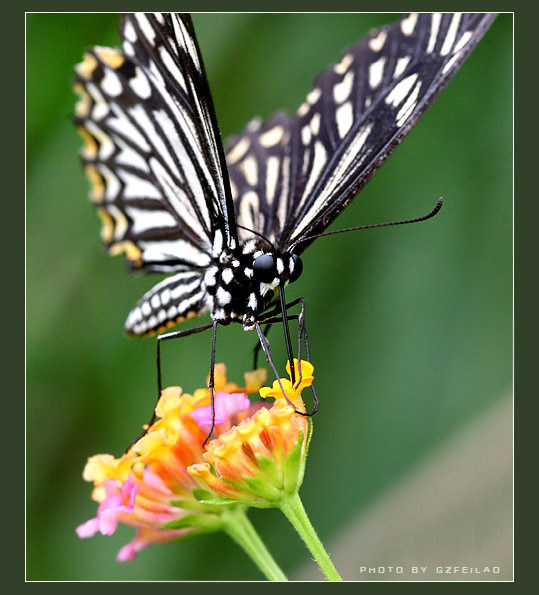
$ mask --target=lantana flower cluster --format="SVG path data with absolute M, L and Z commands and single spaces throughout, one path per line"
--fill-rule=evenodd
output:
M 301 362 L 301 371 L 295 359 L 297 384 L 285 379 L 275 380 L 272 388 L 262 387 L 266 377 L 265 369 L 245 374 L 245 387 L 228 382 L 224 363 L 215 366 L 215 425 L 211 440 L 204 445 L 212 420 L 209 390 L 205 388 L 195 390 L 192 394 L 183 393 L 181 387 L 170 387 L 164 390 L 156 408 L 157 421 L 119 459 L 105 453 L 91 457 L 84 468 L 83 478 L 95 484 L 92 496 L 98 504 L 97 515 L 77 528 L 79 537 L 90 537 L 99 532 L 105 535 L 112 535 L 120 522 L 137 529 L 135 538 L 119 551 L 118 560 L 133 560 L 138 552 L 149 545 L 184 538 L 188 533 L 226 530 L 227 512 L 252 506 L 264 508 L 278 506 L 282 499 L 297 493 L 302 483 L 310 431 L 310 419 L 297 413 L 306 411 L 300 393 L 313 382 L 313 366 L 307 362 Z M 275 402 L 252 402 L 247 395 L 256 393 Z

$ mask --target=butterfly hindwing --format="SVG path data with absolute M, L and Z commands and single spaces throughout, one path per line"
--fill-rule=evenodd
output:
M 306 99 L 293 116 L 278 114 L 265 123 L 255 121 L 227 144 L 227 156 L 239 223 L 245 226 L 244 219 L 264 230 L 280 250 L 303 251 L 309 243 L 308 237 L 321 233 L 349 203 L 403 139 L 449 81 L 495 19 L 495 14 L 435 13 L 408 15 L 393 25 L 376 30 L 346 51 L 339 62 L 320 74 Z M 253 203 L 258 205 L 258 222 L 254 214 Z
M 205 295 L 205 290 L 202 283 L 203 275 L 195 271 L 188 271 L 171 275 L 153 287 L 142 296 L 128 316 L 125 327 L 128 334 L 139 335 L 161 332 L 167 328 L 194 316 L 204 313 L 207 309 Z

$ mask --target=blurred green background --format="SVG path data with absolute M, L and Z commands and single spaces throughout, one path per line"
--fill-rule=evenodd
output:
M 512 384 L 512 15 L 502 15 L 425 117 L 332 228 L 411 218 L 427 213 L 442 194 L 446 206 L 436 218 L 424 224 L 338 235 L 317 241 L 304 255 L 304 275 L 288 292 L 288 298 L 307 297 L 307 320 L 321 408 L 314 420 L 314 433 L 302 497 L 322 540 L 338 540 L 339 533 L 447 439 L 510 393 Z M 71 87 L 71 71 L 88 45 L 118 45 L 118 14 L 28 14 L 27 19 L 27 576 L 28 580 L 256 580 L 262 578 L 241 551 L 224 536 L 212 535 L 143 551 L 134 563 L 115 563 L 116 551 L 133 536 L 124 526 L 113 537 L 78 540 L 73 529 L 96 513 L 89 486 L 80 476 L 87 457 L 100 451 L 120 455 L 150 414 L 155 394 L 155 339 L 130 340 L 123 335 L 124 318 L 137 300 L 158 278 L 129 276 L 121 257 L 109 258 L 100 246 L 98 219 L 87 199 L 87 185 L 77 155 L 81 142 L 70 120 L 75 100 Z M 341 50 L 374 27 L 399 18 L 392 14 L 196 14 L 194 19 L 224 138 L 238 131 L 255 114 L 266 118 L 279 107 L 292 111 L 301 103 L 318 71 L 339 58 Z M 165 345 L 165 384 L 181 384 L 187 392 L 203 384 L 209 365 L 211 335 L 205 333 Z M 292 575 L 310 558 L 297 537 L 277 511 L 253 511 L 251 518 L 279 563 Z M 217 359 L 227 363 L 230 379 L 238 381 L 249 368 L 255 336 L 236 325 L 219 331 Z M 280 328 L 271 333 L 273 353 L 282 367 L 285 359 Z

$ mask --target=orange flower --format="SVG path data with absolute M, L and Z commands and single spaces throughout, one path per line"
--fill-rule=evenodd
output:
M 273 396 L 277 399 L 271 408 L 261 408 L 253 415 L 210 442 L 204 455 L 205 462 L 192 464 L 187 470 L 209 493 L 198 496 L 205 502 L 219 501 L 240 502 L 260 508 L 278 506 L 283 497 L 297 493 L 302 483 L 310 433 L 309 417 L 298 414 L 295 410 L 306 411 L 300 393 L 313 382 L 313 366 L 307 362 L 301 362 L 301 377 L 295 359 L 296 377 L 302 379 L 295 385 L 288 379 L 275 380 L 272 388 L 260 388 L 261 397 Z

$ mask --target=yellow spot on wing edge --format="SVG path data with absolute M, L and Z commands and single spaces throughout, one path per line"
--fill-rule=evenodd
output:
M 92 101 L 90 96 L 85 90 L 84 86 L 80 83 L 75 83 L 74 88 L 75 92 L 79 95 L 79 99 L 75 107 L 75 115 L 81 118 L 85 118 L 89 116 L 91 111 Z
M 87 164 L 84 169 L 87 177 L 91 183 L 91 187 L 90 200 L 95 203 L 99 203 L 103 202 L 104 198 L 105 191 L 105 187 L 102 176 L 94 166 L 90 164 Z
M 190 312 L 184 316 L 180 316 L 176 319 L 170 320 L 156 329 L 153 329 L 141 334 L 140 336 L 154 336 L 162 333 L 172 327 L 183 322 L 188 319 L 195 317 L 197 314 L 194 312 Z
M 108 250 L 109 254 L 113 256 L 119 254 L 123 252 L 126 254 L 126 258 L 133 263 L 133 265 L 137 267 L 141 266 L 142 262 L 140 257 L 142 253 L 141 249 L 136 246 L 133 242 L 128 240 L 120 242 L 111 245 Z M 107 212 L 107 216 L 112 220 L 112 218 Z M 100 211 L 105 209 L 99 209 Z M 106 242 L 105 238 L 103 238 Z
M 83 61 L 75 66 L 75 70 L 78 75 L 82 78 L 86 80 L 91 80 L 94 71 L 98 65 L 97 59 L 90 52 L 85 52 Z
M 84 158 L 92 159 L 96 157 L 99 149 L 98 145 L 94 137 L 89 133 L 87 129 L 82 126 L 78 126 L 78 130 L 82 137 L 84 141 L 85 145 L 82 150 L 81 153 Z
M 110 214 L 103 208 L 98 208 L 98 214 L 102 221 L 103 226 L 101 230 L 101 235 L 102 239 L 105 243 L 109 243 L 112 241 L 114 232 L 114 221 Z
M 125 57 L 121 51 L 115 48 L 97 46 L 93 49 L 98 56 L 101 61 L 112 69 L 116 69 L 122 66 L 125 60 Z

